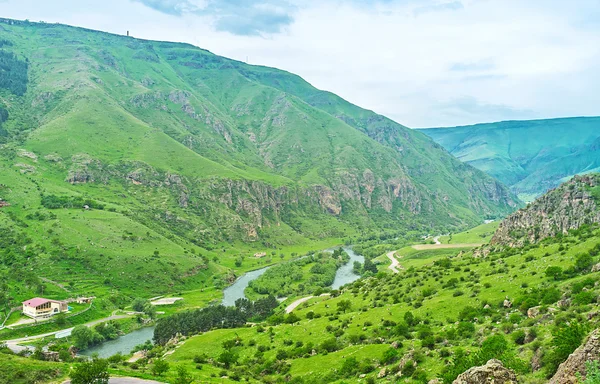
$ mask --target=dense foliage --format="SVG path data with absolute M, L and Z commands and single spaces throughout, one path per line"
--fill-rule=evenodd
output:
M 273 267 L 268 270 L 261 276 L 257 279 L 250 282 L 249 288 L 255 292 L 262 295 L 269 295 L 284 296 L 299 295 L 307 293 L 312 293 L 319 289 L 329 287 L 334 281 L 337 269 L 349 260 L 349 256 L 340 248 L 331 253 L 327 252 L 320 252 L 289 262 L 280 264 Z
M 28 63 L 17 58 L 14 54 L 4 50 L 0 50 L 0 88 L 6 89 L 15 94 L 21 96 L 26 92 L 28 79 Z
M 175 314 L 158 320 L 154 333 L 154 341 L 159 344 L 164 344 L 169 341 L 172 337 L 179 333 L 183 335 L 191 335 L 219 328 L 231 328 L 240 327 L 244 325 L 248 319 L 263 319 L 272 314 L 273 309 L 279 305 L 277 301 L 274 297 L 270 296 L 253 302 L 243 299 L 237 300 L 234 307 L 227 307 L 220 305 L 189 311 L 180 312 Z

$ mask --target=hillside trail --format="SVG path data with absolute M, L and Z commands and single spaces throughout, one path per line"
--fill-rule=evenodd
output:
M 397 251 L 391 251 L 386 254 L 386 256 L 390 259 L 391 263 L 388 267 L 393 273 L 399 273 L 399 269 L 403 269 L 403 268 L 398 261 L 395 256 L 395 255 Z
M 418 250 L 428 250 L 441 249 L 464 248 L 473 248 L 478 247 L 485 244 L 483 243 L 464 243 L 460 244 L 417 244 L 412 246 L 413 249 Z
M 316 296 L 308 296 L 296 300 L 286 307 L 285 311 L 288 315 L 290 313 L 300 305 L 305 302 L 315 297 Z M 325 293 L 319 296 L 320 297 L 328 296 L 331 294 L 327 293 Z
M 441 236 L 439 235 L 433 238 L 434 244 L 439 245 L 442 243 L 439 240 L 439 239 Z
M 162 382 L 155 381 L 153 380 L 146 380 L 137 378 L 129 377 L 111 377 L 108 382 L 108 384 L 165 384 Z M 67 380 L 62 383 L 63 384 L 71 384 L 71 380 Z

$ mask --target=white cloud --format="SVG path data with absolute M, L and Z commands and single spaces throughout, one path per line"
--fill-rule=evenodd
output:
M 232 25 L 219 26 L 221 14 L 178 12 L 179 16 L 157 11 L 138 2 L 78 0 L 36 1 L 32 0 L 10 0 L 0 4 L 0 12 L 6 17 L 53 21 L 121 33 L 130 30 L 134 36 L 163 40 L 186 41 L 210 50 L 215 53 L 256 64 L 273 66 L 299 74 L 318 88 L 329 90 L 363 107 L 375 110 L 409 126 L 417 127 L 467 124 L 501 119 L 528 118 L 600 114 L 600 97 L 597 92 L 600 82 L 597 69 L 600 65 L 600 22 L 592 17 L 596 0 L 576 0 L 568 2 L 553 0 L 467 0 L 459 1 L 411 0 L 294 1 L 294 7 L 277 9 L 285 28 L 265 29 L 265 19 L 247 19 L 240 33 L 262 30 L 262 36 L 240 36 L 216 29 L 231 29 Z M 145 0 L 158 4 L 195 4 L 205 9 L 209 1 Z M 247 6 L 254 3 L 275 4 L 271 1 L 239 0 Z

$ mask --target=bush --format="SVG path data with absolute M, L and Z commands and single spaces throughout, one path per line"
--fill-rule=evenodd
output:
M 391 347 L 385 351 L 383 355 L 381 360 L 381 364 L 386 365 L 390 364 L 394 362 L 398 359 L 398 351 L 394 348 Z
M 587 332 L 587 328 L 583 325 L 573 321 L 572 323 L 558 328 L 553 332 L 552 347 L 551 351 L 547 354 L 545 356 L 546 369 L 547 377 L 551 377 L 556 371 L 560 363 L 562 363 L 576 348 L 580 346 Z
M 82 363 L 78 365 L 71 371 L 69 375 L 72 384 L 88 384 L 92 383 L 97 384 L 107 384 L 109 380 L 108 367 L 108 362 L 105 360 L 96 358 L 91 361 Z
M 573 297 L 573 302 L 578 305 L 585 305 L 590 304 L 596 300 L 595 296 L 592 292 L 588 291 L 584 291 L 579 293 Z

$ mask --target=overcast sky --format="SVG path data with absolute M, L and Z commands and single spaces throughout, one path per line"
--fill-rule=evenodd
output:
M 223 56 L 287 70 L 301 76 L 318 88 L 331 91 L 358 105 L 376 111 L 410 127 L 450 126 L 502 120 L 591 115 L 600 115 L 600 0 L 231 0 L 0 0 L 0 16 L 35 21 L 57 22 L 122 34 L 129 30 L 133 36 L 148 39 L 188 42 Z

